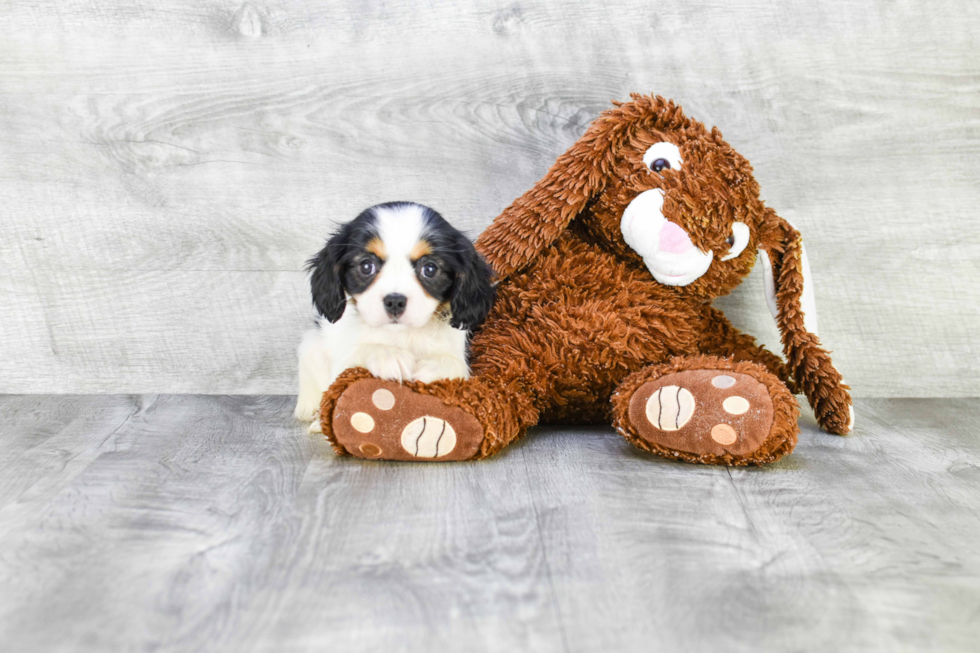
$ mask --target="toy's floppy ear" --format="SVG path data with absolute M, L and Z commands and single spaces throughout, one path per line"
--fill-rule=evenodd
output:
M 331 237 L 322 250 L 307 263 L 307 268 L 311 273 L 311 287 L 313 304 L 319 313 L 332 323 L 337 322 L 343 314 L 347 303 L 345 291 L 342 280 L 342 260 L 348 237 L 348 230 L 346 224 L 338 233 Z
M 785 356 L 796 381 L 806 396 L 821 426 L 830 433 L 845 434 L 853 428 L 853 408 L 848 386 L 844 384 L 840 373 L 834 368 L 828 352 L 822 348 L 817 333 L 817 320 L 813 289 L 809 268 L 800 233 L 772 210 L 766 208 L 764 232 L 759 244 L 759 254 L 763 263 L 767 302 L 780 331 Z
M 524 267 L 555 241 L 577 215 L 583 211 L 590 200 L 604 189 L 608 178 L 612 148 L 618 123 L 600 116 L 571 148 L 560 156 L 544 177 L 532 188 L 512 203 L 478 238 L 476 245 L 496 273 L 498 282 Z

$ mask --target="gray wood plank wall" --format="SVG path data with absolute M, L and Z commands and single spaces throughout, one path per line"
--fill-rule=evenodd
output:
M 980 395 L 980 345 L 974 331 L 980 318 L 980 156 L 980 5 L 966 0 L 926 3 L 910 0 L 742 2 L 409 2 L 274 1 L 252 5 L 214 0 L 0 3 L 0 392 L 154 392 L 291 393 L 294 386 L 294 345 L 311 315 L 302 265 L 334 225 L 374 202 L 405 198 L 431 204 L 475 236 L 501 209 L 533 183 L 601 110 L 635 90 L 676 98 L 693 115 L 715 126 L 754 164 L 767 201 L 804 231 L 816 280 L 822 335 L 857 394 L 867 396 Z M 738 324 L 772 344 L 777 343 L 756 273 L 723 306 Z

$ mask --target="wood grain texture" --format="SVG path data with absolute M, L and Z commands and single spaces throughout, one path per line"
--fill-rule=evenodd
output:
M 821 314 L 821 334 L 857 395 L 968 396 L 980 394 L 980 346 L 973 330 L 980 316 L 980 234 L 975 207 L 980 203 L 980 59 L 978 5 L 962 0 L 942 4 L 851 0 L 836 3 L 680 2 L 570 3 L 566 2 L 372 3 L 307 0 L 248 4 L 210 0 L 71 3 L 48 1 L 0 5 L 0 306 L 0 392 L 294 392 L 294 345 L 311 314 L 301 267 L 337 222 L 349 219 L 369 203 L 404 198 L 431 204 L 473 235 L 534 182 L 610 101 L 640 90 L 674 98 L 706 123 L 718 125 L 733 145 L 753 162 L 766 199 L 806 235 Z M 764 304 L 761 278 L 753 277 L 722 305 L 739 325 L 777 347 L 778 337 Z
M 635 450 L 609 429 L 538 429 L 496 458 L 475 463 L 431 464 L 369 462 L 335 457 L 324 442 L 291 420 L 291 396 L 0 396 L 0 641 L 4 650 L 85 651 L 122 650 L 191 651 L 651 651 L 973 651 L 980 636 L 980 443 L 975 436 L 980 400 L 858 400 L 862 426 L 851 437 L 828 436 L 806 415 L 797 452 L 773 466 L 755 470 L 700 467 L 664 461 Z

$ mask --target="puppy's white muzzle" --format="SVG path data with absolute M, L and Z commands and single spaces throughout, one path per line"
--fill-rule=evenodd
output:
M 696 247 L 682 228 L 666 219 L 663 214 L 664 195 L 660 189 L 652 189 L 643 192 L 633 199 L 624 211 L 621 221 L 621 229 L 625 242 L 641 256 L 650 272 L 659 283 L 674 286 L 686 286 L 702 276 L 709 268 L 714 257 L 713 251 L 703 252 Z

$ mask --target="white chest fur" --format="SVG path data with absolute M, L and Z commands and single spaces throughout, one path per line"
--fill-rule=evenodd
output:
M 343 370 L 362 366 L 379 378 L 401 381 L 416 380 L 428 383 L 440 379 L 468 378 L 469 371 L 466 361 L 466 331 L 452 328 L 446 320 L 434 317 L 421 327 L 408 327 L 401 325 L 368 326 L 353 305 L 349 307 L 335 324 L 321 319 L 317 327 L 306 333 L 299 348 L 299 395 L 295 412 L 296 417 L 307 420 L 315 420 L 322 394 Z

